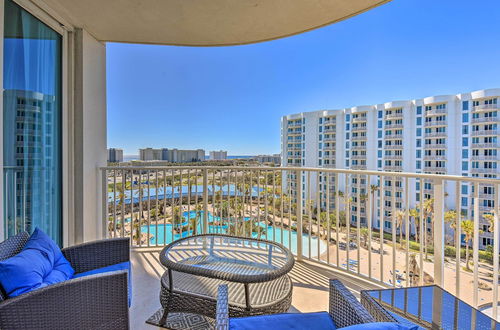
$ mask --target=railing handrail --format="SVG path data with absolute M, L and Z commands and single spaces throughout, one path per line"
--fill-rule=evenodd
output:
M 99 167 L 100 170 L 149 170 L 153 171 L 158 170 L 201 170 L 205 169 L 210 170 L 225 170 L 258 171 L 294 171 L 317 172 L 345 174 L 387 176 L 393 176 L 394 172 L 371 170 L 338 169 L 330 168 L 296 167 L 285 167 L 255 166 L 183 166 L 177 166 L 107 166 Z M 415 178 L 430 179 L 454 181 L 465 181 L 473 183 L 490 183 L 500 184 L 500 179 L 488 178 L 483 178 L 464 176 L 445 174 L 430 174 L 424 173 L 398 172 L 397 175 L 402 177 Z

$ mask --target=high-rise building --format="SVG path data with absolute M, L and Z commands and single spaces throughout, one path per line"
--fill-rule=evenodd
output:
M 324 110 L 283 116 L 281 125 L 282 141 L 282 165 L 296 167 L 314 167 L 442 174 L 477 177 L 498 178 L 499 124 L 500 89 L 487 89 L 463 94 L 435 96 L 407 101 L 397 101 L 374 105 L 335 110 Z M 402 179 L 385 176 L 382 184 L 386 186 L 395 185 L 395 196 L 383 196 L 379 212 L 375 212 L 373 224 L 377 228 L 382 224 L 385 230 L 391 231 L 392 222 L 390 212 L 394 201 L 396 208 L 401 208 L 403 199 Z M 447 182 L 445 201 L 445 208 L 459 210 L 464 216 L 471 217 L 472 186 L 464 184 L 460 187 L 460 196 L 456 196 L 455 183 Z M 421 188 L 425 200 L 432 197 L 433 187 L 431 181 L 424 180 L 422 188 L 419 181 L 409 187 L 410 207 L 415 207 L 420 200 Z M 494 204 L 494 185 L 481 184 L 480 189 L 480 214 L 491 211 Z M 373 182 L 367 182 L 362 176 L 359 183 L 357 177 L 351 177 L 348 183 L 349 189 L 360 189 L 360 194 L 367 195 Z M 487 228 L 487 221 L 481 217 L 482 230 L 480 244 L 483 248 L 493 242 Z M 293 195 L 297 183 L 294 173 L 284 178 Z M 351 221 L 355 222 L 360 214 L 360 222 L 366 224 L 365 209 L 352 214 Z M 336 183 L 330 177 L 330 189 L 345 190 L 346 182 Z M 316 196 L 317 192 L 312 192 L 312 198 Z M 458 199 L 461 205 L 455 205 Z M 334 205 L 332 197 L 330 203 Z
M 227 151 L 223 151 L 222 150 L 218 151 L 210 151 L 209 156 L 210 160 L 226 160 L 227 158 Z
M 259 155 L 252 157 L 252 160 L 256 161 L 260 163 L 272 163 L 276 165 L 282 164 L 281 163 L 281 155 L 279 154 L 275 154 L 271 155 Z
M 114 163 L 119 162 L 123 162 L 123 150 L 121 149 L 113 148 L 109 148 L 108 151 L 108 162 Z
M 162 161 L 178 163 L 189 162 L 197 162 L 205 160 L 205 152 L 203 149 L 189 150 L 170 149 L 164 148 L 160 149 L 148 148 L 143 149 L 139 149 L 140 160 L 145 161 Z

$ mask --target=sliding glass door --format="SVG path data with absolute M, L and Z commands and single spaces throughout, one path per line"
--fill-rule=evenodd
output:
M 4 32 L 3 95 L 3 133 L 4 219 L 6 237 L 11 236 L 22 230 L 33 231 L 36 226 L 42 229 L 61 245 L 62 239 L 62 162 L 61 158 L 62 144 L 62 93 L 61 88 L 62 36 L 22 8 L 10 0 L 5 0 Z

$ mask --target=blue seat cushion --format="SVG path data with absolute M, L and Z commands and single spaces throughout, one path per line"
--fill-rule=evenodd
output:
M 229 329 L 232 330 L 286 330 L 305 330 L 316 329 L 333 330 L 337 328 L 330 316 L 327 312 L 318 312 L 316 313 L 291 313 L 267 315 L 237 318 L 230 318 L 229 323 Z
M 130 307 L 131 305 L 132 286 L 131 275 L 131 267 L 130 262 L 124 262 L 120 263 L 91 270 L 86 272 L 80 273 L 74 275 L 73 278 L 78 278 L 86 276 L 98 274 L 115 271 L 122 270 L 127 270 L 128 272 L 128 290 L 129 288 L 128 297 L 128 303 Z
M 354 325 L 342 328 L 340 329 L 351 330 L 417 330 L 419 327 L 416 325 L 410 327 L 397 323 L 383 322 L 380 322 L 376 323 L 367 323 Z
M 74 270 L 71 265 L 63 255 L 60 249 L 53 240 L 37 227 L 21 252 L 14 256 L 0 262 L 0 283 L 8 297 L 14 297 L 27 292 L 70 279 L 74 275 Z

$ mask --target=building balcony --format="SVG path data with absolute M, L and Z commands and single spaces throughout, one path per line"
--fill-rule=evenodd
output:
M 332 142 L 336 141 L 336 137 L 334 136 L 328 136 L 330 137 L 325 137 L 324 136 L 323 141 L 328 142 Z
M 403 128 L 403 124 L 402 123 L 400 124 L 393 124 L 385 125 L 384 128 L 387 129 L 401 129 Z
M 385 144 L 384 149 L 391 150 L 401 150 L 403 149 L 403 145 L 401 144 L 402 145 L 397 144 L 399 145 L 390 144 L 392 145 L 386 145 Z
M 367 140 L 367 136 L 363 136 L 360 135 L 356 136 L 351 136 L 350 140 L 353 141 L 363 141 Z
M 367 156 L 365 155 L 351 155 L 351 159 L 356 160 L 361 160 L 361 159 L 365 160 Z
M 325 127 L 323 130 L 324 133 L 336 133 L 336 127 L 334 126 L 327 126 L 329 127 Z
M 366 170 L 367 166 L 368 165 L 364 165 L 359 164 L 355 165 L 351 165 L 350 168 L 354 170 Z
M 352 118 L 352 123 L 363 123 L 367 121 L 367 117 L 365 116 L 363 117 L 358 117 Z
M 427 166 L 424 166 L 423 170 L 427 173 L 447 173 L 447 168 L 445 167 Z
M 472 110 L 474 111 L 472 112 L 479 112 L 495 110 L 499 110 L 500 108 L 498 104 L 483 104 L 481 105 L 473 106 Z
M 443 150 L 447 148 L 447 146 L 446 144 L 430 143 L 428 144 L 424 144 L 424 149 L 443 149 Z
M 358 145 L 354 146 L 351 146 L 350 149 L 353 150 L 366 150 L 366 145 Z
M 354 125 L 351 130 L 353 132 L 362 132 L 367 131 L 367 127 L 365 126 L 358 126 L 354 127 Z
M 148 176 L 138 177 L 144 168 L 108 167 L 103 169 L 104 186 L 108 187 L 107 200 L 105 201 L 107 237 L 133 237 L 132 244 L 134 248 L 132 253 L 134 298 L 131 310 L 132 327 L 145 328 L 144 321 L 160 308 L 158 298 L 159 280 L 165 269 L 159 262 L 158 252 L 173 239 L 193 234 L 191 226 L 198 226 L 199 233 L 232 227 L 231 222 L 255 221 L 268 228 L 263 238 L 281 240 L 281 235 L 288 237 L 290 230 L 295 231 L 297 218 L 290 222 L 290 210 L 279 204 L 273 207 L 270 202 L 271 196 L 277 196 L 280 201 L 289 193 L 293 203 L 300 204 L 302 197 L 296 193 L 297 186 L 285 188 L 282 192 L 273 181 L 296 173 L 296 169 L 259 167 L 246 169 L 239 167 L 175 167 L 175 176 L 185 175 L 182 185 L 162 180 L 165 172 L 169 178 L 174 169 L 170 167 L 151 168 L 147 166 Z M 319 226 L 313 216 L 312 222 L 303 217 L 303 232 L 294 232 L 298 239 L 294 241 L 285 240 L 281 242 L 297 256 L 303 255 L 303 261 L 297 262 L 290 275 L 296 287 L 293 293 L 293 308 L 302 311 L 316 310 L 327 305 L 327 278 L 334 277 L 346 280 L 349 275 L 358 286 L 362 281 L 367 288 L 377 285 L 407 286 L 404 282 L 392 281 L 392 274 L 405 272 L 405 245 L 384 244 L 384 262 L 381 270 L 380 253 L 369 253 L 363 242 L 364 236 L 358 236 L 358 230 L 356 221 L 350 223 L 352 236 L 350 240 L 353 244 L 340 250 L 334 241 L 327 241 L 328 237 L 345 242 L 345 228 L 337 233 L 335 222 L 330 229 Z M 454 273 L 459 270 L 462 284 L 461 298 L 472 304 L 474 299 L 474 275 L 463 270 L 463 262 L 456 271 L 454 261 L 447 263 L 454 266 L 440 268 L 445 259 L 444 255 L 430 255 L 430 259 L 422 261 L 427 272 L 435 279 L 435 271 L 444 271 L 442 285 L 453 293 L 455 288 Z M 365 211 L 360 210 L 359 215 L 366 218 L 367 212 L 404 211 L 394 207 L 376 206 L 371 198 L 365 199 L 366 195 L 350 192 L 349 197 L 353 199 L 351 206 L 364 205 Z M 393 196 L 385 197 L 386 191 L 404 193 L 406 177 L 397 177 L 403 183 L 399 186 L 378 188 L 382 200 L 393 201 Z M 438 183 L 444 179 L 439 175 L 411 174 L 408 180 L 421 180 Z M 341 208 L 345 206 L 344 196 L 338 196 L 330 180 L 330 203 L 324 203 L 324 193 L 321 205 L 333 205 L 338 198 Z M 466 177 L 452 177 L 451 182 L 466 184 L 492 182 L 485 179 Z M 380 230 L 370 227 L 367 234 L 372 236 L 372 250 L 380 249 L 380 243 L 374 234 Z M 328 168 L 317 168 L 302 172 L 305 177 L 328 173 Z M 186 221 L 172 224 L 172 204 Z M 341 182 L 345 182 L 348 171 L 332 169 L 332 173 Z M 314 188 L 316 184 L 305 179 L 303 192 Z M 476 294 L 483 299 L 490 299 L 487 291 L 476 290 Z M 392 172 L 380 172 L 379 176 L 384 178 L 395 177 Z M 386 241 L 391 242 L 391 229 L 386 230 Z M 306 297 L 321 301 L 311 306 Z M 394 201 L 404 204 L 404 198 L 395 196 Z M 396 264 L 392 265 L 392 253 L 397 253 Z M 227 213 L 227 217 L 217 218 L 218 212 Z M 362 171 L 365 165 L 350 166 Z M 191 189 L 187 182 L 188 172 L 191 177 Z M 333 215 L 336 211 L 333 206 L 327 211 Z M 493 266 L 481 271 L 492 273 Z M 350 215 L 358 216 L 358 211 L 350 211 Z M 353 258 L 357 263 L 346 262 L 348 258 Z M 302 283 L 316 283 L 302 288 Z M 310 210 L 306 205 L 304 210 L 306 216 Z M 480 207 L 481 211 L 488 211 L 486 207 Z M 392 222 L 393 218 L 389 216 L 386 221 Z M 140 220 L 140 226 L 132 225 Z M 187 221 L 196 218 L 199 222 Z M 315 199 L 310 205 L 318 204 Z M 140 229 L 140 235 L 133 233 Z M 228 210 L 222 208 L 233 205 Z M 244 213 L 236 213 L 239 208 Z M 383 279 L 379 279 L 382 271 Z
M 424 125 L 426 127 L 433 127 L 442 126 L 446 126 L 448 125 L 447 120 L 441 120 L 437 121 L 425 122 Z
M 402 160 L 403 156 L 401 155 L 384 155 L 384 159 L 391 160 Z
M 499 121 L 498 117 L 483 117 L 475 118 L 473 117 L 471 121 L 473 122 L 471 123 L 478 123 L 493 122 L 497 122 Z
M 388 120 L 402 119 L 403 118 L 403 114 L 401 113 L 393 113 L 385 115 L 385 119 Z
M 402 140 L 403 138 L 404 137 L 400 134 L 396 134 L 392 135 L 385 135 L 384 139 L 387 140 Z
M 447 132 L 425 132 L 424 135 L 426 137 L 447 137 Z
M 440 155 L 424 155 L 423 158 L 425 160 L 430 160 L 441 161 L 441 160 L 445 161 L 447 159 L 446 156 Z
M 471 131 L 471 136 L 495 136 L 500 135 L 500 131 L 498 130 L 486 130 L 482 129 L 484 130 Z
M 486 161 L 496 161 L 500 160 L 500 156 L 496 155 L 473 155 L 472 157 L 471 155 L 471 160 Z
M 384 170 L 387 171 L 397 171 L 399 172 L 403 170 L 402 166 L 390 165 L 391 166 L 387 165 L 389 166 L 384 166 Z
M 434 110 L 429 110 L 425 112 L 425 116 L 435 116 L 445 114 L 447 113 L 447 109 L 432 109 Z
M 499 148 L 500 146 L 500 142 L 494 142 L 490 143 L 478 142 L 480 143 L 473 142 L 472 144 L 471 142 L 471 147 L 474 148 Z
M 473 173 L 491 173 L 493 174 L 500 173 L 499 169 L 497 168 L 472 168 L 471 171 Z

